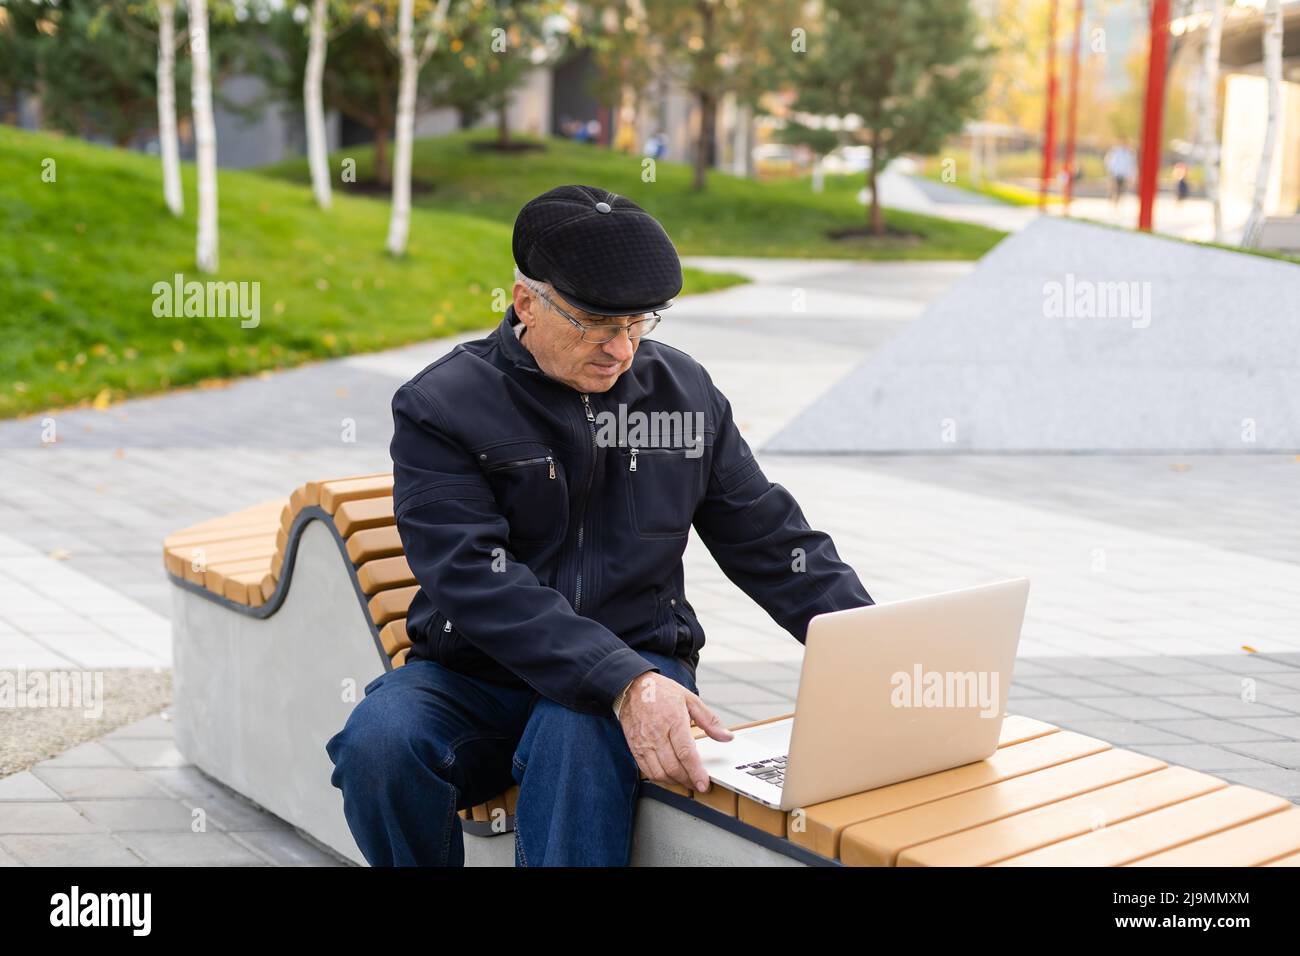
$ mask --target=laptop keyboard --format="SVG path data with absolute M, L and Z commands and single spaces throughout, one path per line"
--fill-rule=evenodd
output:
M 788 755 L 783 755 L 778 757 L 770 758 L 755 762 L 736 766 L 735 769 L 743 771 L 779 788 L 783 787 L 787 759 Z

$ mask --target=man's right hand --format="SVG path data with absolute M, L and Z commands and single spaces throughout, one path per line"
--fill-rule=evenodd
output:
M 729 741 L 735 736 L 698 696 L 673 680 L 655 672 L 648 672 L 634 679 L 628 689 L 620 712 L 619 719 L 630 749 L 642 773 L 654 782 L 672 782 L 701 793 L 708 790 L 709 779 L 698 753 L 690 727 L 691 719 L 714 740 Z

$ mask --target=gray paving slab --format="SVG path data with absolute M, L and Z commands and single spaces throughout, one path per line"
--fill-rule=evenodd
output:
M 1146 744 L 1134 745 L 1132 749 L 1184 767 L 1209 772 L 1271 769 L 1268 763 L 1221 747 L 1205 744 L 1190 743 L 1186 744 Z
M 222 830 L 234 832 L 265 830 L 290 829 L 289 824 L 237 794 L 224 788 L 220 788 L 204 795 L 182 797 L 181 801 L 190 809 L 202 810 L 210 830 Z
M 719 682 L 700 685 L 701 695 L 707 701 L 715 701 L 719 704 L 727 706 L 739 706 L 743 709 L 746 704 L 772 703 L 788 703 L 788 698 L 784 695 L 768 690 L 756 685 L 742 682 Z
M 1155 722 L 1144 722 L 1109 719 L 1107 720 L 1072 720 L 1067 724 L 1067 729 L 1098 738 L 1120 747 L 1128 747 L 1141 744 L 1170 744 L 1187 743 L 1195 739 L 1175 732 L 1171 729 L 1160 729 Z M 1171 724 L 1177 722 L 1165 722 Z
M 105 834 L 44 834 L 0 837 L 0 848 L 12 856 L 20 865 L 50 867 L 135 867 L 144 865 L 143 859 L 129 849 L 114 835 Z
M 1300 803 L 1300 772 L 1278 768 L 1254 770 L 1226 770 L 1217 775 L 1232 782 L 1270 792 L 1289 799 L 1293 802 Z
M 1187 740 L 1206 743 L 1233 743 L 1247 741 L 1267 741 L 1284 739 L 1268 731 L 1242 723 L 1207 717 L 1206 718 L 1171 720 L 1155 720 L 1146 722 L 1144 726 L 1156 732 L 1167 731 L 1172 735 L 1179 735 Z
M 57 800 L 63 799 L 58 793 L 28 770 L 0 778 L 0 801 L 6 802 L 13 801 Z
M 76 801 L 67 804 L 93 824 L 113 832 L 148 831 L 177 831 L 190 832 L 194 818 L 191 810 L 175 798 L 125 798 Z
M 220 832 L 191 833 L 171 833 L 127 832 L 117 834 L 122 843 L 149 864 L 159 866 L 206 866 L 269 865 L 269 860 L 237 842 L 228 835 Z
M 185 759 L 170 740 L 153 738 L 118 738 L 103 741 L 104 748 L 120 760 L 121 764 L 138 769 L 146 767 L 180 767 L 186 764 Z
M 139 771 L 130 768 L 114 767 L 80 768 L 47 767 L 39 763 L 32 771 L 37 777 L 66 799 L 154 797 L 165 795 L 149 778 Z
M 1300 771 L 1300 741 L 1286 741 L 1234 742 L 1228 745 L 1233 751 L 1253 757 L 1287 769 Z
M 1202 716 L 1202 712 L 1184 707 L 1164 699 L 1118 696 L 1082 698 L 1077 701 L 1078 705 L 1088 707 L 1109 715 L 1127 718 L 1131 720 L 1190 719 Z
M 72 834 L 98 832 L 107 832 L 109 828 L 92 822 L 79 813 L 72 803 L 46 801 L 25 803 L 16 801 L 4 803 L 0 810 L 0 836 L 14 834 Z
M 295 832 L 287 830 L 258 830 L 254 831 L 240 831 L 230 835 L 234 841 L 277 866 L 315 866 L 338 867 L 349 864 Z

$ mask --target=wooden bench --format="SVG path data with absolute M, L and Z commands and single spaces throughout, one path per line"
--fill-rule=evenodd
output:
M 330 785 L 325 742 L 341 727 L 368 682 L 388 668 L 403 666 L 409 647 L 404 615 L 417 589 L 394 524 L 391 474 L 306 483 L 290 495 L 179 531 L 164 540 L 164 564 L 174 584 L 175 716 L 177 747 L 195 765 L 351 859 L 364 863 L 343 819 L 340 793 Z M 633 840 L 633 864 L 924 866 L 1041 865 L 1300 865 L 1300 810 L 1279 797 L 1120 748 L 1037 720 L 1015 715 L 1005 718 L 998 750 L 987 760 L 783 814 L 717 787 L 705 793 L 644 783 Z M 467 864 L 511 865 L 516 787 L 484 803 L 462 811 Z

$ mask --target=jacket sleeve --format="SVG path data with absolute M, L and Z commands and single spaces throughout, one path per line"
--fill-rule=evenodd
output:
M 482 472 L 467 450 L 451 438 L 434 403 L 411 382 L 401 387 L 393 398 L 394 430 L 391 451 L 394 467 L 394 503 L 397 526 L 413 576 L 437 609 L 449 618 L 466 639 L 545 696 L 574 710 L 608 715 L 616 696 L 638 675 L 657 668 L 597 621 L 576 614 L 561 592 L 541 584 L 531 570 L 509 553 L 509 527 Z
M 874 604 L 854 571 L 841 561 L 828 534 L 811 529 L 794 497 L 782 486 L 768 481 L 734 422 L 731 406 L 701 367 L 716 426 L 712 464 L 705 497 L 694 514 L 694 527 L 727 577 L 768 613 L 774 621 L 803 643 L 810 618 L 822 613 Z

